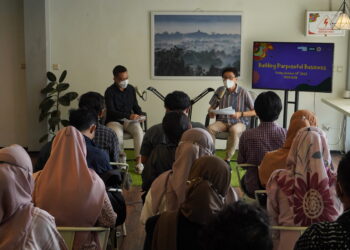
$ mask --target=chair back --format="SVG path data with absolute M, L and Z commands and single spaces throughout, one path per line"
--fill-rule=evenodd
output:
M 102 250 L 104 250 L 107 248 L 107 244 L 110 230 L 109 228 L 99 227 L 57 227 L 58 232 L 60 233 L 64 240 L 69 250 L 73 249 L 73 245 L 76 232 L 96 232 L 98 235 L 99 242 Z

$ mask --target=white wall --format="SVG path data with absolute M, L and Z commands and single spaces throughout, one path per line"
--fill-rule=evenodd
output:
M 25 59 L 24 52 L 23 16 L 23 4 L 21 0 L 2 0 L 0 3 L 0 74 L 0 115 L 1 119 L 0 126 L 0 146 L 4 146 L 15 143 L 27 146 L 27 127 L 26 104 L 26 95 L 25 70 L 21 69 L 21 64 L 24 64 Z
M 192 99 L 207 87 L 217 88 L 221 83 L 220 78 L 216 80 L 152 80 L 150 72 L 150 11 L 238 11 L 243 13 L 242 42 L 242 67 L 241 84 L 249 89 L 251 84 L 252 44 L 254 40 L 285 41 L 335 42 L 335 66 L 342 66 L 346 68 L 348 36 L 342 37 L 315 38 L 305 36 L 305 10 L 330 10 L 330 4 L 329 0 L 252 0 L 248 1 L 238 0 L 216 0 L 194 1 L 182 0 L 173 1 L 167 0 L 105 0 L 101 1 L 91 0 L 61 0 L 51 2 L 50 16 L 51 20 L 52 62 L 60 65 L 62 69 L 68 69 L 68 79 L 72 84 L 72 89 L 81 93 L 92 90 L 104 93 L 105 89 L 112 83 L 112 68 L 118 64 L 123 64 L 129 69 L 130 82 L 143 90 L 150 86 L 154 87 L 164 94 L 176 89 L 186 91 Z M 321 102 L 320 98 L 340 96 L 345 87 L 345 72 L 334 72 L 334 86 L 332 94 L 326 94 L 300 93 L 300 108 L 308 109 L 316 112 L 321 125 L 326 124 L 330 125 L 331 129 L 328 133 L 332 149 L 339 149 L 341 145 L 336 144 L 342 116 Z M 150 125 L 160 122 L 164 112 L 162 103 L 156 96 L 149 92 L 147 102 L 140 101 L 141 106 L 148 114 Z M 204 122 L 210 96 L 208 95 L 194 106 L 193 120 Z M 339 6 L 335 3 L 332 7 L 335 11 Z M 279 92 L 282 98 L 284 92 Z

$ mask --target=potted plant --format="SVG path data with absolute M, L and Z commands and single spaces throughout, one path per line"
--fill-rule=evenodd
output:
M 65 106 L 69 106 L 71 102 L 78 97 L 78 93 L 72 92 L 62 93 L 69 88 L 70 84 L 64 82 L 67 74 L 67 70 L 64 70 L 59 78 L 58 82 L 55 74 L 51 72 L 47 72 L 47 78 L 49 82 L 42 90 L 41 88 L 41 93 L 46 95 L 45 99 L 42 100 L 39 106 L 40 112 L 39 118 L 39 122 L 47 119 L 48 124 L 49 128 L 47 133 L 40 138 L 39 142 L 42 142 L 48 139 L 49 135 L 55 135 L 55 131 L 60 129 L 61 125 L 65 127 L 69 125 L 69 121 L 67 120 L 61 119 L 60 105 Z

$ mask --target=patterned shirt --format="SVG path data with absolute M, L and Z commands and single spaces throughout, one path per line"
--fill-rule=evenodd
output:
M 261 162 L 266 152 L 272 151 L 277 149 L 281 147 L 284 143 L 286 138 L 286 130 L 278 125 L 274 122 L 261 122 L 257 128 L 247 130 L 241 135 L 239 145 L 239 150 L 237 162 L 241 164 L 242 163 L 249 163 L 258 166 Z M 244 179 L 243 186 L 245 194 L 246 193 L 252 198 L 255 190 L 261 189 L 260 184 L 257 167 L 252 167 L 247 169 Z
M 333 249 L 342 250 L 346 250 L 350 249 L 350 210 L 346 210 L 335 222 L 323 222 L 314 224 L 307 229 L 299 239 L 296 244 L 294 249 L 297 250 L 328 250 Z
M 222 98 L 219 100 L 219 94 L 226 88 L 223 86 L 218 88 L 215 92 L 209 103 L 211 107 L 215 109 L 215 108 L 219 107 L 219 109 L 228 108 L 226 107 L 231 107 L 237 112 L 242 112 L 252 110 L 254 110 L 254 103 L 252 98 L 248 91 L 241 87 L 237 85 L 237 86 L 234 92 L 230 92 L 226 90 Z M 238 119 L 232 118 L 228 115 L 217 115 L 216 120 L 219 121 L 230 124 L 235 124 L 242 121 L 245 125 L 249 125 L 250 117 L 241 117 Z
M 256 165 L 260 164 L 266 152 L 272 151 L 277 149 L 281 147 L 285 141 L 286 137 L 286 130 L 278 125 L 276 122 L 261 122 L 258 127 L 253 129 L 249 129 L 244 132 L 240 138 L 239 146 L 238 163 L 248 163 Z
M 98 147 L 102 149 L 109 155 L 110 161 L 115 162 L 117 162 L 119 157 L 119 144 L 117 136 L 113 130 L 103 125 L 99 124 L 98 124 L 96 129 L 95 136 L 93 140 L 94 142 Z

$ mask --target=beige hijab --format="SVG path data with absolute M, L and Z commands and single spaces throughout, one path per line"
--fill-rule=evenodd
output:
M 101 213 L 105 192 L 105 187 L 103 182 L 94 171 L 88 168 L 86 160 L 86 146 L 85 141 L 81 133 L 73 127 L 69 126 L 60 130 L 53 141 L 51 154 L 44 168 L 39 174 L 36 180 L 33 198 L 35 205 L 47 211 L 55 217 L 57 226 L 65 226 L 88 227 L 95 226 L 97 220 Z M 94 241 L 91 234 L 80 234 L 77 241 L 74 244 L 74 248 L 79 248 L 84 245 L 88 245 Z
M 13 145 L 6 148 L 0 149 L 0 249 L 22 249 L 25 242 L 26 237 L 29 232 L 33 216 L 34 207 L 32 203 L 32 199 L 31 194 L 33 190 L 32 169 L 32 164 L 29 156 L 21 146 L 17 145 Z
M 215 156 L 204 156 L 195 161 L 191 170 L 187 184 L 188 186 L 188 190 L 185 201 L 181 204 L 180 213 L 193 223 L 206 226 L 223 207 L 225 203 L 224 198 L 229 191 L 231 175 L 226 163 L 221 159 Z M 152 244 L 154 250 L 159 249 L 176 250 L 177 236 L 177 224 L 178 212 L 166 212 L 159 217 L 156 225 Z
M 317 119 L 314 113 L 307 110 L 297 110 L 292 116 L 290 122 L 289 128 L 288 128 L 286 140 L 282 148 L 276 150 L 271 152 L 267 152 L 264 157 L 259 167 L 259 176 L 261 185 L 265 187 L 273 171 L 277 169 L 282 169 L 286 168 L 286 162 L 289 151 L 295 137 L 298 131 L 302 128 L 312 126 L 317 126 Z
M 211 135 L 206 130 L 199 128 L 194 128 L 186 131 L 182 136 L 175 154 L 175 161 L 171 170 L 165 172 L 161 175 L 153 182 L 151 187 L 152 203 L 152 209 L 154 214 L 157 214 L 162 200 L 165 194 L 166 202 L 167 211 L 173 211 L 178 209 L 180 205 L 185 199 L 186 183 L 190 170 L 195 160 L 202 156 L 208 155 L 212 155 L 215 149 Z

